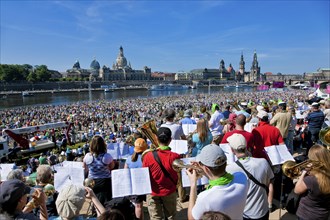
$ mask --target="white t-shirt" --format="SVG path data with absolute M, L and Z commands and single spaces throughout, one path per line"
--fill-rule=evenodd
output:
M 204 212 L 211 211 L 218 211 L 223 213 L 227 215 L 232 219 L 243 219 L 243 211 L 245 206 L 248 188 L 248 182 L 246 176 L 241 172 L 233 173 L 234 178 L 232 182 L 226 185 L 216 186 L 202 192 L 198 196 L 195 205 L 192 210 L 192 215 L 194 219 L 201 219 Z
M 209 124 L 213 124 L 212 125 L 210 128 L 212 135 L 212 136 L 216 136 L 222 134 L 223 127 L 220 123 L 220 120 L 224 118 L 224 117 L 222 113 L 218 111 L 215 111 L 212 115 L 210 119 Z
M 177 124 L 173 122 L 166 122 L 166 123 L 161 125 L 161 127 L 166 127 L 170 129 L 172 134 L 171 138 L 174 140 L 180 140 L 182 135 L 183 137 L 184 135 L 184 133 L 181 125 L 179 124 Z
M 244 217 L 249 218 L 255 219 L 263 217 L 268 211 L 268 203 L 266 190 L 262 187 L 256 184 L 246 176 L 249 182 L 249 187 L 248 194 L 244 211 Z M 254 176 L 259 182 L 264 184 L 267 186 L 269 185 L 270 181 L 274 176 L 273 172 L 270 166 L 267 161 L 263 158 L 255 158 L 249 157 L 245 159 L 240 161 L 244 168 Z M 236 163 L 232 163 L 226 167 L 226 171 L 230 173 L 235 172 L 241 172 L 245 173 L 242 168 L 239 167 Z

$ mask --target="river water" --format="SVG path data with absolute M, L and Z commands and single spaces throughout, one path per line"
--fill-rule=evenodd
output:
M 213 93 L 222 91 L 229 92 L 243 92 L 253 91 L 253 88 L 249 87 L 245 88 L 230 88 L 225 90 L 221 87 L 213 87 L 209 88 L 205 87 L 204 88 L 190 89 L 186 90 L 170 91 L 161 91 L 139 90 L 118 90 L 111 92 L 106 93 L 100 90 L 96 91 L 72 92 L 52 93 L 36 94 L 33 96 L 23 97 L 19 94 L 15 95 L 9 95 L 6 99 L 2 99 L 1 102 L 0 109 L 5 109 L 19 107 L 23 106 L 44 105 L 56 105 L 67 104 L 75 102 L 93 101 L 100 100 L 110 100 L 130 98 L 138 98 L 163 96 L 182 95 L 192 94 L 209 93 Z

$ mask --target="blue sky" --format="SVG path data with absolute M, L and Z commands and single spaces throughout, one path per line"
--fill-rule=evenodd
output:
M 246 70 L 250 70 L 254 50 L 256 50 L 262 73 L 267 72 L 290 74 L 298 74 L 315 71 L 319 68 L 330 68 L 329 11 L 330 5 L 329 0 L 323 1 L 206 1 L 111 1 L 19 1 L 1 0 L 0 41 L 0 64 L 29 64 L 36 65 L 45 64 L 50 69 L 55 69 L 61 71 L 71 68 L 78 59 L 82 68 L 88 68 L 94 57 L 99 61 L 100 65 L 112 66 L 116 59 L 120 46 L 123 45 L 125 57 L 131 64 L 133 69 L 141 69 L 145 66 L 151 67 L 153 71 L 175 72 L 180 71 L 189 71 L 196 68 L 218 68 L 221 58 L 225 61 L 226 68 L 231 63 L 236 71 L 239 67 L 240 56 L 243 51 L 246 64 Z

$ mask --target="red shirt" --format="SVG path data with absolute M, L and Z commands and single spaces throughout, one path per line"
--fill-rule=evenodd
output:
M 176 185 L 178 178 L 177 172 L 172 169 L 172 164 L 175 159 L 180 159 L 180 155 L 169 150 L 162 150 L 158 149 L 157 152 L 161 162 L 164 167 L 168 172 L 171 176 L 175 183 L 169 178 L 164 174 L 156 160 L 155 160 L 152 152 L 147 153 L 143 158 L 143 167 L 148 167 L 149 169 L 151 182 L 152 194 L 154 196 L 166 196 L 171 194 L 176 191 Z
M 280 132 L 279 129 L 274 126 L 270 125 L 268 122 L 264 122 L 260 121 L 257 127 L 252 130 L 252 133 L 254 137 L 254 148 L 252 156 L 258 158 L 264 158 L 268 160 L 268 158 L 264 150 L 265 147 L 268 147 L 274 145 L 278 145 L 282 143 L 284 143 L 284 141 Z
M 235 130 L 225 133 L 225 134 L 221 142 L 221 144 L 223 144 L 228 143 L 227 138 L 231 136 L 233 134 L 240 134 L 244 136 L 246 140 L 247 145 L 247 149 L 251 152 L 252 152 L 254 145 L 254 139 L 252 133 L 249 132 L 244 130 L 236 130 L 235 128 Z

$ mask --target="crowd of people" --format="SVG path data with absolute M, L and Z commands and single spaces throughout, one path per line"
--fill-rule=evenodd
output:
M 269 219 L 270 214 L 274 209 L 273 202 L 274 194 L 282 187 L 273 180 L 283 174 L 278 165 L 274 166 L 264 150 L 269 146 L 285 144 L 292 155 L 297 150 L 312 162 L 299 176 L 293 191 L 301 196 L 297 215 L 298 219 L 328 219 L 330 212 L 330 175 L 330 152 L 319 139 L 319 133 L 322 128 L 330 126 L 330 100 L 323 100 L 308 92 L 300 91 L 274 91 L 255 93 L 220 93 L 124 100 L 88 102 L 56 106 L 39 106 L 0 110 L 1 129 L 11 129 L 61 121 L 74 122 L 74 128 L 70 142 L 82 142 L 82 146 L 73 151 L 65 142 L 65 152 L 41 154 L 39 158 L 31 158 L 26 166 L 16 167 L 8 174 L 7 179 L 0 184 L 0 219 L 83 219 L 87 216 L 81 212 L 89 203 L 91 219 L 144 219 L 143 203 L 146 202 L 150 219 L 176 219 L 177 203 L 188 202 L 187 219 L 260 219 Z M 150 175 L 151 195 L 134 195 L 120 199 L 112 199 L 111 178 L 111 171 L 120 168 L 117 161 L 107 151 L 107 143 L 126 141 L 130 144 L 131 156 L 127 158 L 124 168 L 129 169 L 148 167 Z M 86 178 L 93 180 L 93 185 L 82 187 L 70 185 L 58 192 L 52 187 L 54 171 L 51 166 L 66 159 L 83 162 Z M 155 119 L 157 130 L 155 136 L 158 144 L 154 149 L 145 135 L 137 128 L 151 119 Z M 184 157 L 195 157 L 191 167 L 185 173 L 177 172 L 172 165 L 174 161 Z M 181 155 L 171 151 L 170 144 L 172 140 L 187 140 L 188 150 L 187 154 Z M 229 165 L 225 152 L 219 145 L 228 143 L 237 160 Z M 182 129 L 184 124 L 196 124 L 196 130 L 187 136 Z M 181 175 L 188 175 L 190 182 L 189 189 L 182 187 Z M 207 176 L 209 183 L 203 186 L 196 185 L 201 175 Z M 125 204 L 125 209 L 117 204 Z M 131 215 L 127 214 L 128 210 L 132 210 Z M 247 130 L 247 123 L 251 126 Z

